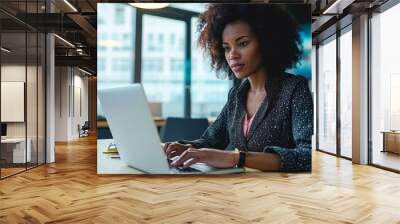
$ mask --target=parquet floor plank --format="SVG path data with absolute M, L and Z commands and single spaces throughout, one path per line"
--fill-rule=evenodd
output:
M 355 165 L 348 161 L 318 152 L 313 152 L 313 173 L 266 173 L 256 172 L 236 175 L 214 176 L 160 176 L 96 175 L 96 138 L 90 137 L 77 141 L 56 144 L 56 163 L 42 166 L 0 181 L 0 223 L 175 223 L 215 223 L 219 224 L 232 223 L 382 223 L 400 223 L 400 175 L 368 166 Z

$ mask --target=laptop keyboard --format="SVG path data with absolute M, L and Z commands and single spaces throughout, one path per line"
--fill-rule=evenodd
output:
M 200 172 L 200 170 L 189 167 L 186 168 L 182 167 L 170 167 L 173 169 L 178 171 L 179 172 L 183 173 L 196 172 Z M 169 165 L 173 160 L 169 159 L 168 160 Z
M 185 172 L 183 173 L 190 172 L 199 172 L 199 170 L 189 167 L 186 168 L 180 167 L 175 168 L 180 172 Z

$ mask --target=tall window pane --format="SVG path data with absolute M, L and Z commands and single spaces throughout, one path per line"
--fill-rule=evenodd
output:
M 400 66 L 398 56 L 400 49 L 400 33 L 397 27 L 400 20 L 400 4 L 399 4 L 382 13 L 374 15 L 371 20 L 372 24 L 372 63 L 371 86 L 372 90 L 371 97 L 372 143 L 372 163 L 394 169 L 400 170 L 400 102 L 399 98 L 400 94 Z
M 37 78 L 38 84 L 38 160 L 38 164 L 42 164 L 45 163 L 46 152 L 45 145 L 45 119 L 46 121 L 45 113 L 46 109 L 45 100 L 45 93 L 46 93 L 45 89 L 46 83 L 45 85 L 46 79 L 45 75 L 46 55 L 45 49 L 46 39 L 45 34 L 41 33 L 39 34 L 38 51 L 39 62 L 38 67 L 38 80 Z
M 340 111 L 341 131 L 341 135 L 340 139 L 341 143 L 341 155 L 347 157 L 352 158 L 352 35 L 351 30 L 342 35 L 340 38 L 340 102 Z
M 318 127 L 318 144 L 319 149 L 332 153 L 336 153 L 336 41 L 334 36 L 331 41 L 324 43 L 319 46 L 318 53 L 318 114 L 319 118 Z
M 141 81 L 144 87 L 147 96 L 150 103 L 161 103 L 162 117 L 184 117 L 184 66 L 185 28 L 185 23 L 181 21 L 149 15 L 143 15 L 142 46 L 142 62 Z
M 191 46 L 192 58 L 192 85 L 191 87 L 192 103 L 191 107 L 192 117 L 208 117 L 212 118 L 218 116 L 227 99 L 227 95 L 232 82 L 227 79 L 218 79 L 216 73 L 211 70 L 210 59 L 204 57 L 203 51 L 197 47 L 198 32 L 196 32 L 198 18 L 192 18 L 192 42 Z
M 37 84 L 38 80 L 38 65 L 37 67 L 38 59 L 38 36 L 36 32 L 27 32 L 27 44 L 28 52 L 26 89 L 27 93 L 27 97 L 26 101 L 27 105 L 26 109 L 27 113 L 27 148 L 30 153 L 28 153 L 29 158 L 27 164 L 28 168 L 31 167 L 36 166 L 38 162 L 38 145 L 37 136 L 38 128 L 37 121 L 38 92 Z
M 98 25 L 97 30 L 98 37 L 97 42 L 97 71 L 98 89 L 118 86 L 133 83 L 134 73 L 134 44 L 136 13 L 135 8 L 127 4 L 109 3 L 104 4 L 97 4 L 98 13 L 97 14 Z M 100 105 L 98 103 L 97 110 L 100 116 L 102 112 Z

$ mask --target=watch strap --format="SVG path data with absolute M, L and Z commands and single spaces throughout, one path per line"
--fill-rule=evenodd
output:
M 242 168 L 244 167 L 246 158 L 246 153 L 242 151 L 239 151 L 239 160 L 237 166 L 237 167 Z

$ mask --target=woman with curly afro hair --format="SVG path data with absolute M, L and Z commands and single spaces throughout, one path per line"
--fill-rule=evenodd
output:
M 168 158 L 179 156 L 171 165 L 181 167 L 187 167 L 195 163 L 205 163 L 211 166 L 220 168 L 247 167 L 265 171 L 283 171 L 287 172 L 306 171 L 311 171 L 311 140 L 313 129 L 313 103 L 307 80 L 302 77 L 286 73 L 287 69 L 296 65 L 302 52 L 297 25 L 289 14 L 282 8 L 275 5 L 257 4 L 209 4 L 207 10 L 201 14 L 198 26 L 199 37 L 198 44 L 211 58 L 211 67 L 218 72 L 224 72 L 230 78 L 234 77 L 241 80 L 241 84 L 232 88 L 228 95 L 228 101 L 215 121 L 198 140 L 192 141 L 183 140 L 173 143 L 167 143 L 164 148 Z

